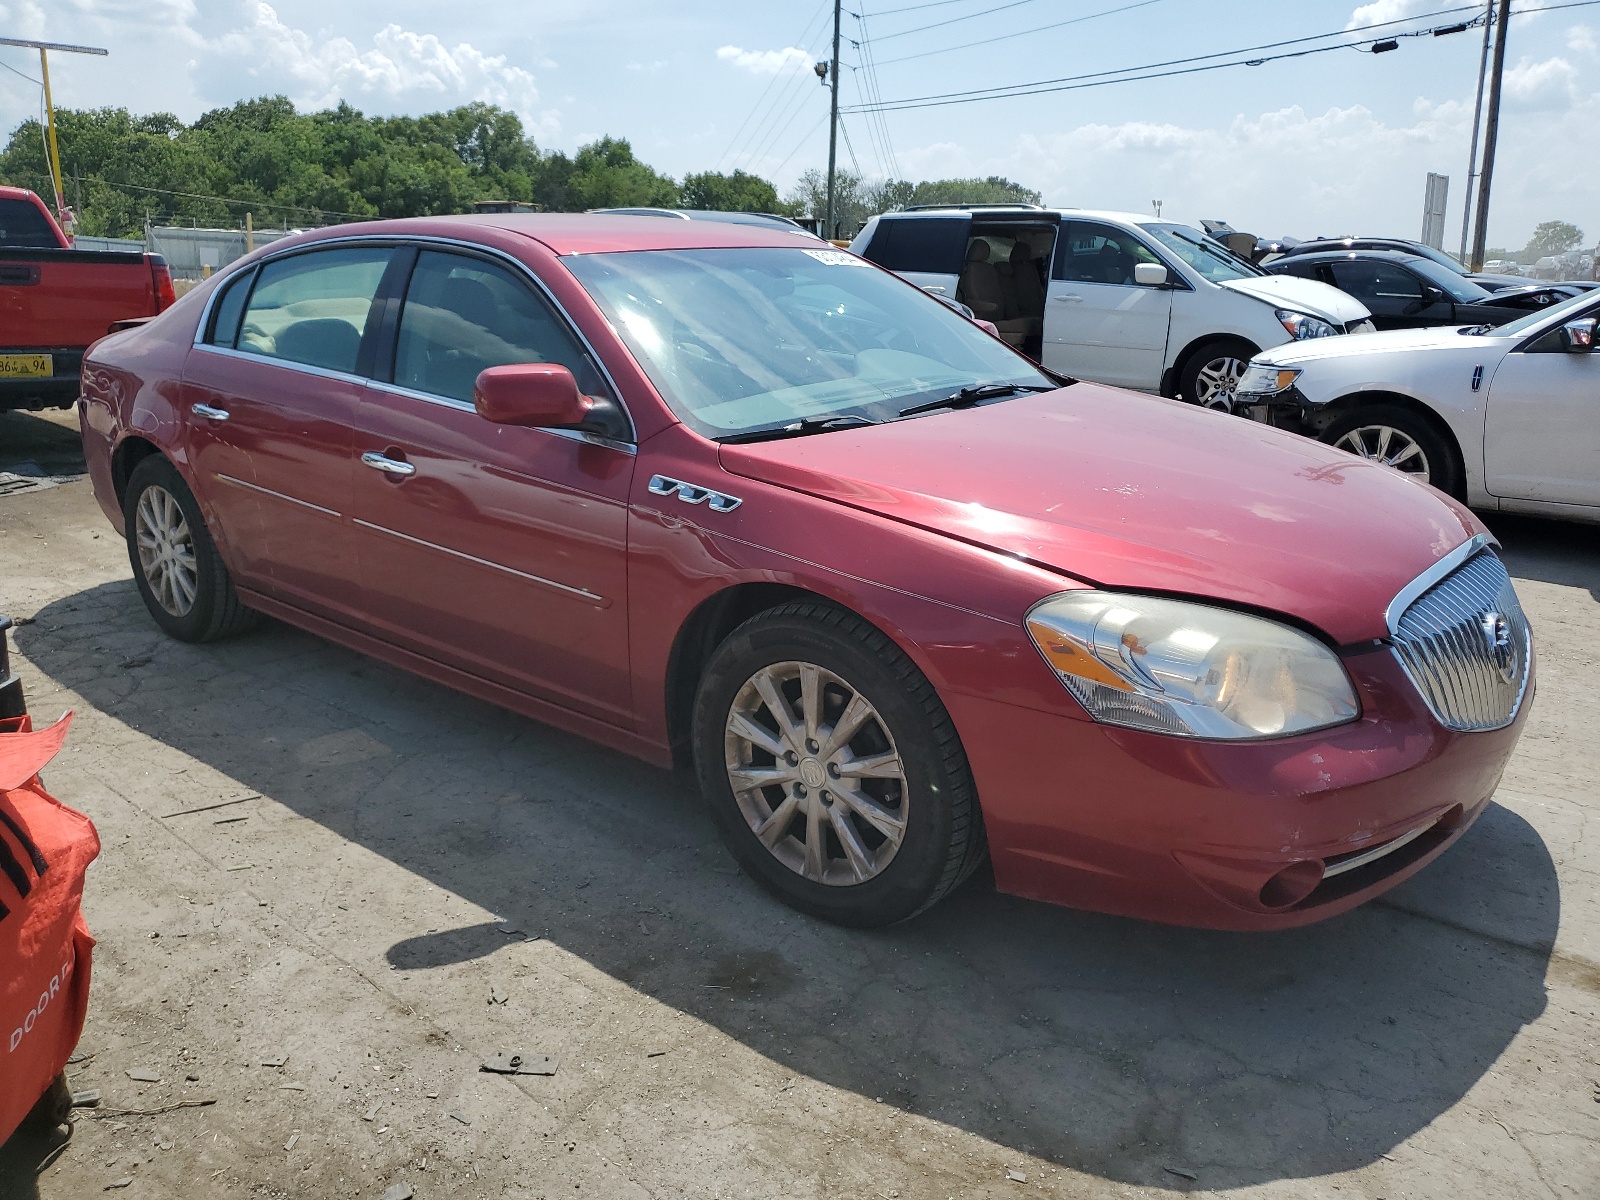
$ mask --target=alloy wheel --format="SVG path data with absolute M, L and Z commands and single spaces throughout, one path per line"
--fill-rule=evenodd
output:
M 1388 425 L 1375 424 L 1354 427 L 1332 443 L 1335 447 L 1414 476 L 1426 482 L 1431 478 L 1428 457 L 1416 440 L 1403 431 Z
M 891 732 L 873 704 L 843 678 L 815 664 L 790 661 L 762 667 L 738 690 L 725 720 L 725 762 L 731 790 L 750 829 L 771 854 L 792 871 L 813 882 L 836 886 L 858 885 L 877 876 L 889 865 L 906 837 L 909 797 L 903 764 Z
M 183 617 L 193 608 L 198 589 L 198 570 L 192 535 L 181 506 L 172 494 L 160 486 L 150 485 L 140 496 L 135 512 L 135 536 L 140 565 L 151 592 L 164 610 L 174 616 Z
M 1233 412 L 1236 389 L 1246 368 L 1245 360 L 1233 357 L 1224 356 L 1209 360 L 1196 374 L 1196 395 L 1193 399 L 1200 407 L 1226 412 Z

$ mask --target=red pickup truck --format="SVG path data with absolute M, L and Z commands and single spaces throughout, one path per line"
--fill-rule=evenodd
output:
M 68 407 L 77 399 L 82 358 L 87 347 L 121 322 L 156 315 L 175 300 L 172 278 L 164 259 L 158 254 L 76 251 L 36 194 L 19 188 L 0 186 L 0 411 L 18 408 Z

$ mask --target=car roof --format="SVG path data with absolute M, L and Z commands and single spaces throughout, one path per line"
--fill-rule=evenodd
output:
M 1160 224 L 1188 224 L 1175 219 L 1157 218 L 1149 214 L 1107 210 L 1096 210 L 1065 207 L 1047 208 L 1020 204 L 1015 206 L 989 205 L 938 207 L 905 210 L 880 214 L 880 220 L 929 219 L 976 217 L 1001 219 L 1011 217 L 1097 220 L 1137 225 Z
M 426 217 L 354 223 L 324 228 L 296 244 L 301 245 L 331 237 L 386 236 L 424 236 L 479 240 L 492 230 L 524 236 L 561 255 L 647 250 L 756 247 L 817 248 L 817 238 L 798 227 L 766 221 L 758 225 L 718 221 L 675 220 L 652 216 L 553 213 L 505 214 L 496 213 Z
M 1432 262 L 1424 256 L 1403 251 L 1380 249 L 1339 249 L 1335 250 L 1321 250 L 1281 257 L 1268 266 L 1275 266 L 1292 258 L 1295 262 L 1318 261 L 1329 261 L 1356 258 L 1400 263 L 1423 262 Z

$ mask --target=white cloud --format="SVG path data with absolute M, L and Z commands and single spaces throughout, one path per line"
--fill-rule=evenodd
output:
M 1578 71 L 1564 58 L 1558 56 L 1536 62 L 1523 59 L 1505 72 L 1504 88 L 1506 97 L 1512 104 L 1525 109 L 1566 108 L 1574 100 L 1574 87 Z
M 1376 0 L 1355 8 L 1345 28 L 1363 27 L 1406 18 L 1425 11 L 1433 11 L 1438 7 L 1429 0 Z
M 719 60 L 732 63 L 735 67 L 757 75 L 771 75 L 786 74 L 809 69 L 814 61 L 807 51 L 796 47 L 764 51 L 748 50 L 732 45 L 724 45 L 715 52 Z
M 1592 28 L 1586 25 L 1574 25 L 1567 30 L 1566 37 L 1566 44 L 1568 48 L 1578 53 L 1595 54 L 1598 48 L 1595 33 Z
M 299 107 L 325 107 L 343 99 L 359 102 L 364 95 L 393 101 L 420 94 L 447 102 L 488 101 L 531 116 L 539 97 L 533 76 L 501 55 L 487 55 L 465 42 L 449 48 L 437 35 L 413 32 L 391 23 L 372 36 L 372 49 L 362 50 L 346 37 L 320 39 L 284 23 L 271 5 L 260 1 L 250 6 L 248 23 L 211 41 L 209 48 L 216 59 L 212 67 L 236 78 L 240 73 L 270 87 L 284 86 Z

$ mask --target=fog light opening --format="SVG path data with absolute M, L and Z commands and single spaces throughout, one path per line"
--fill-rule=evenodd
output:
M 1312 893 L 1322 880 L 1324 867 L 1320 860 L 1310 860 L 1296 863 L 1284 868 L 1269 878 L 1260 890 L 1259 899 L 1263 906 L 1270 909 L 1287 908 L 1299 903 Z

